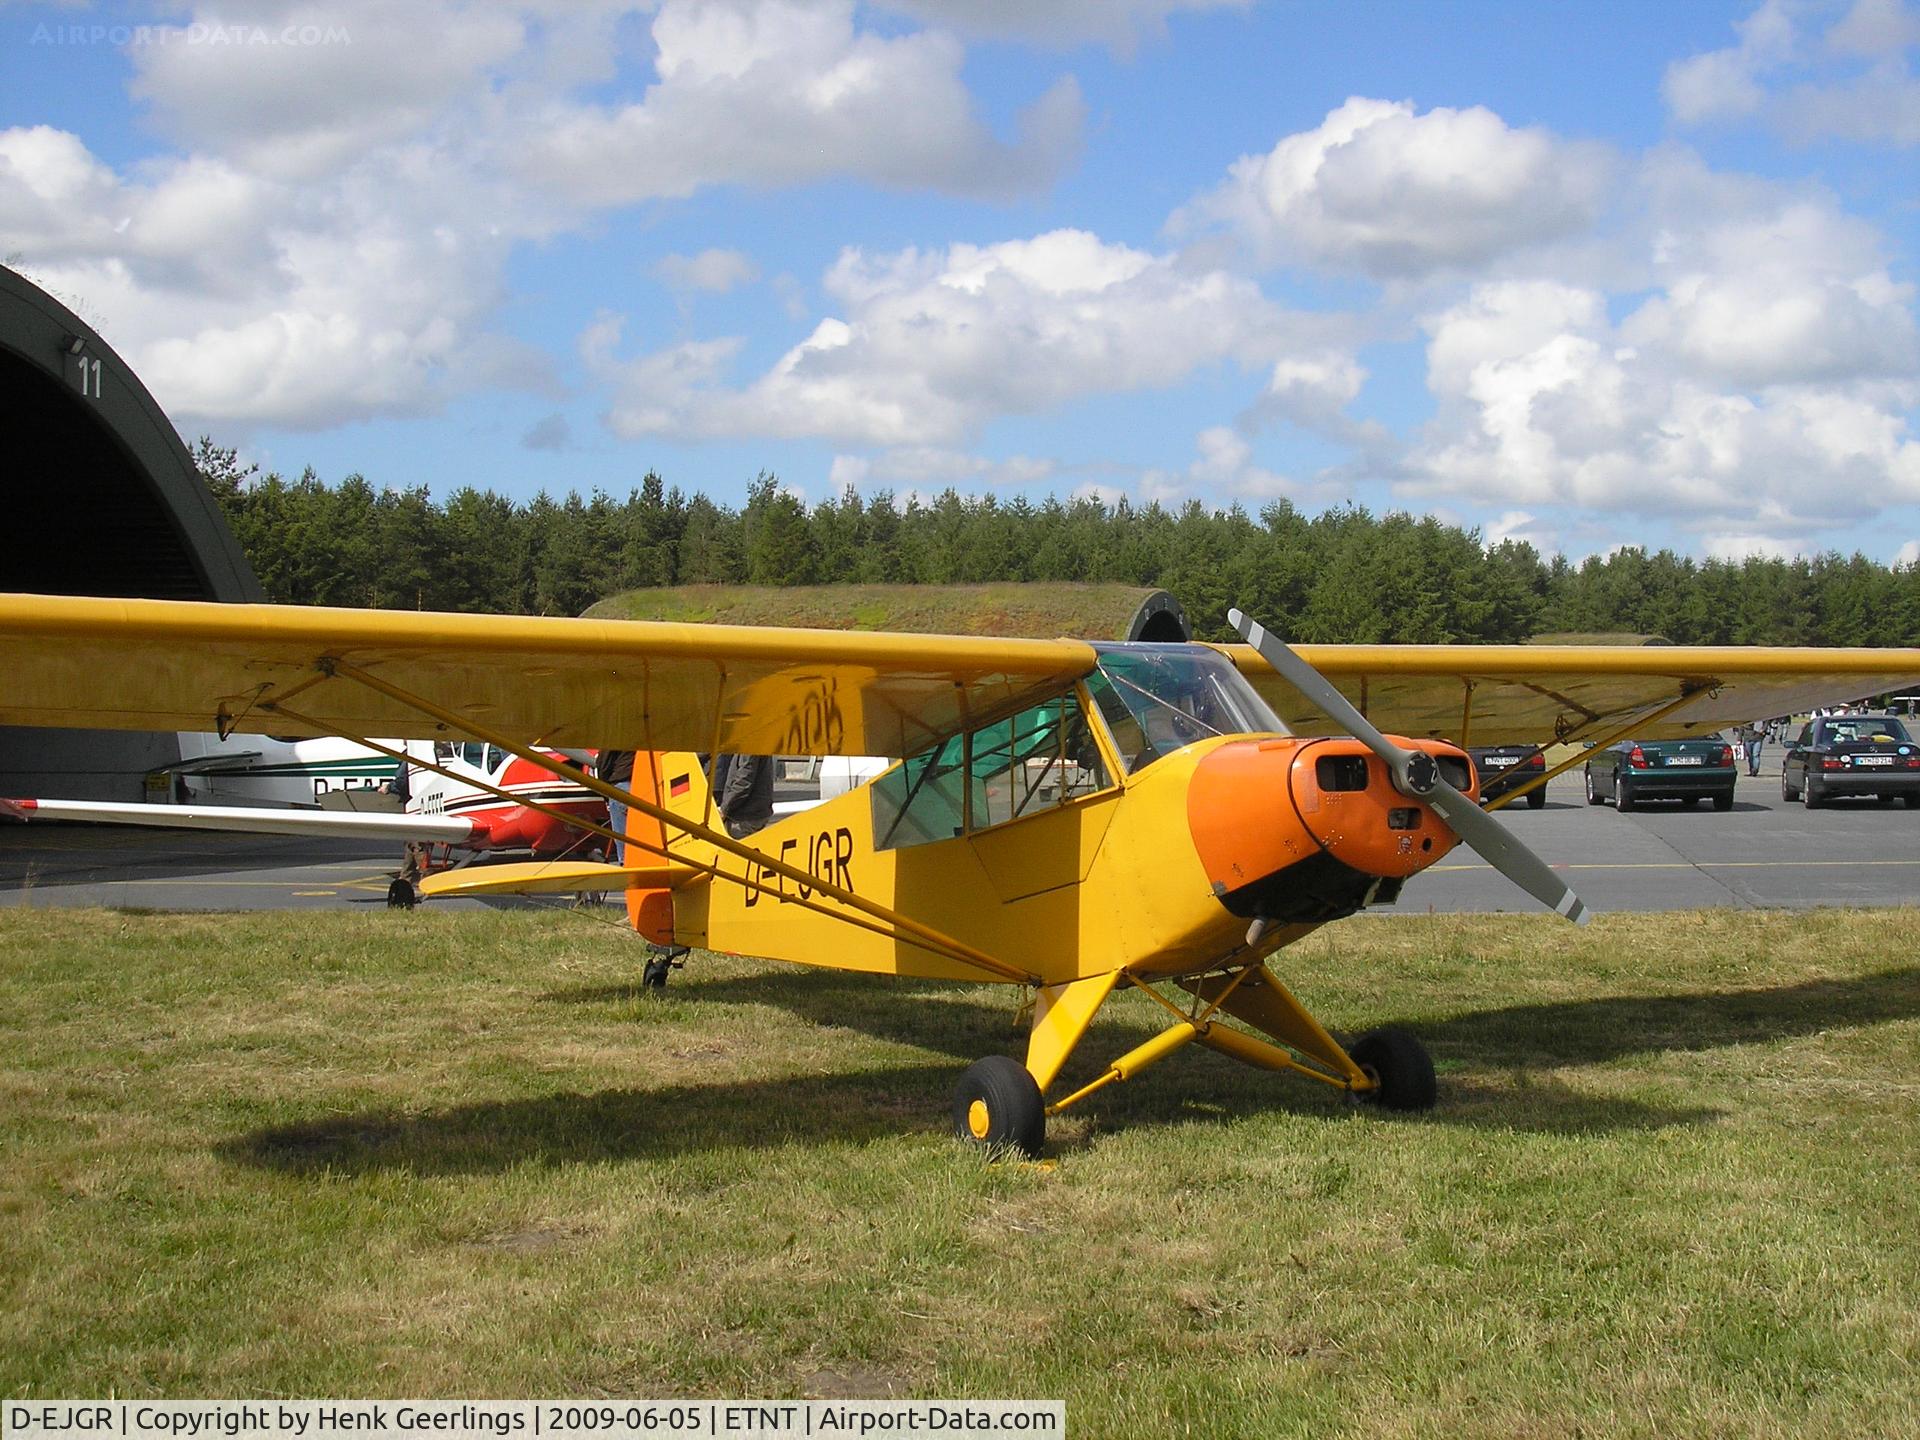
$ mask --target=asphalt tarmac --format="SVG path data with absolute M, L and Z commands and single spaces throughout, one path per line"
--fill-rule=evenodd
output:
M 1865 800 L 1843 801 L 1812 812 L 1781 800 L 1777 757 L 1768 756 L 1757 778 L 1740 777 L 1733 811 L 1652 802 L 1629 814 L 1586 805 L 1578 768 L 1550 782 L 1547 806 L 1535 811 L 1518 802 L 1498 812 L 1522 840 L 1565 875 L 1593 911 L 1654 911 L 1714 907 L 1890 906 L 1920 902 L 1920 811 Z M 222 910 L 384 907 L 398 849 L 349 841 L 96 826 L 0 823 L 0 904 Z M 1528 912 L 1539 907 L 1462 846 L 1408 884 L 1397 904 L 1370 913 Z M 566 902 L 503 899 L 432 901 L 436 907 L 512 906 Z

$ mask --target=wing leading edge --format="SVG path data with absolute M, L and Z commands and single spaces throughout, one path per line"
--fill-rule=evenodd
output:
M 1920 675 L 1920 649 L 1833 649 L 1806 647 L 1300 645 L 1293 648 L 1378 726 L 1393 733 L 1480 745 L 1586 739 L 1672 707 L 1635 728 L 1637 738 L 1685 737 L 1907 686 Z M 1288 684 L 1249 645 L 1220 646 L 1296 734 L 1338 733 L 1339 727 Z

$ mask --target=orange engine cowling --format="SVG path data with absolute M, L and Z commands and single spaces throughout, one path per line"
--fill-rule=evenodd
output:
M 1330 920 L 1396 895 L 1402 882 L 1449 852 L 1459 839 L 1431 808 L 1394 790 L 1385 763 L 1356 738 L 1288 738 L 1236 741 L 1220 746 L 1199 760 L 1188 793 L 1188 817 L 1197 852 L 1216 896 L 1236 916 L 1290 922 Z M 1473 771 L 1463 751 L 1445 742 L 1400 740 L 1396 743 L 1434 755 L 1447 782 L 1477 799 Z

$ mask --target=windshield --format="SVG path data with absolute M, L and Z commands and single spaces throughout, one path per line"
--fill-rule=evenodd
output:
M 1887 717 L 1868 716 L 1859 718 L 1823 722 L 1820 728 L 1821 739 L 1816 743 L 1829 744 L 1843 742 L 1870 741 L 1907 741 L 1910 737 L 1900 721 Z
M 1188 644 L 1099 647 L 1099 669 L 1087 680 L 1129 773 L 1176 749 L 1210 736 L 1255 733 L 1285 733 L 1283 725 L 1232 663 L 1213 650 Z

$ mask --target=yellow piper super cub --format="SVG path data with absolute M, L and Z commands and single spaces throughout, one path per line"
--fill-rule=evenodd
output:
M 1577 923 L 1585 912 L 1567 885 L 1476 803 L 1477 781 L 1461 744 L 1684 735 L 1894 688 L 1920 678 L 1920 650 L 1319 646 L 1292 650 L 1234 611 L 1245 646 L 1114 644 L 0 595 L 0 724 L 442 739 L 463 734 L 556 769 L 548 749 L 598 747 L 641 751 L 631 789 L 584 781 L 630 809 L 626 867 L 554 862 L 432 877 L 425 893 L 625 889 L 633 927 L 655 943 L 739 952 L 840 969 L 1025 986 L 1032 1020 L 1025 1058 L 986 1056 L 962 1076 L 952 1106 L 958 1135 L 1035 1153 L 1048 1116 L 1196 1041 L 1252 1065 L 1297 1073 L 1390 1108 L 1425 1109 L 1436 1098 L 1433 1065 L 1412 1035 L 1386 1028 L 1346 1046 L 1333 1039 L 1272 972 L 1269 957 L 1319 926 L 1396 897 L 1404 881 L 1464 842 L 1546 906 Z M 877 779 L 739 841 L 723 833 L 695 753 L 902 756 Z M 1168 1011 L 1168 1026 L 1071 1093 L 1045 1098 L 1103 1001 L 1121 983 L 1144 990 Z

